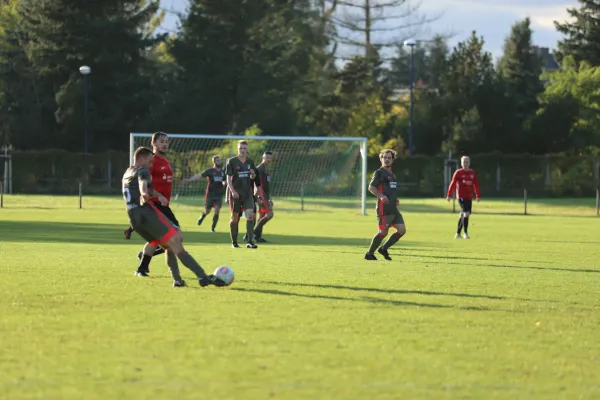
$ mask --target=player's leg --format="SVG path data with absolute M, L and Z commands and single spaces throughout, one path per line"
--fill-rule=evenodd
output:
M 461 198 L 459 200 L 459 204 L 461 208 L 461 212 L 459 213 L 459 217 L 456 235 L 455 236 L 456 239 L 461 238 L 461 233 L 463 228 L 464 216 L 464 200 L 465 199 Z
M 135 274 L 137 276 L 147 277 L 149 273 L 149 265 L 152 258 L 157 247 L 157 244 L 151 244 L 151 240 L 145 244 L 142 252 L 138 255 L 140 260 L 138 267 Z
M 131 238 L 131 236 L 134 231 L 133 227 L 131 226 L 130 226 L 125 230 L 123 231 L 124 235 L 127 240 L 130 240 Z
M 187 286 L 185 282 L 182 278 L 180 274 L 177 258 L 176 254 L 170 250 L 166 250 L 166 261 L 172 276 L 173 282 L 173 287 L 182 287 Z
M 258 222 L 255 228 L 254 235 L 257 242 L 265 243 L 266 241 L 262 236 L 264 225 L 268 223 L 272 219 L 274 215 L 272 207 L 272 202 L 268 199 L 262 199 L 258 205 Z
M 384 245 L 379 248 L 378 251 L 386 260 L 392 260 L 390 255 L 388 251 L 390 247 L 397 243 L 406 233 L 406 229 L 402 215 L 399 212 L 394 218 L 392 223 L 396 230 L 396 232 L 390 236 L 388 240 L 384 244 Z
M 471 216 L 472 204 L 472 200 L 466 200 L 464 201 L 463 216 L 463 221 L 464 233 L 463 237 L 466 239 L 470 239 L 468 232 L 469 220 L 470 214 Z
M 232 248 L 239 248 L 238 241 L 238 237 L 239 223 L 241 211 L 241 203 L 240 198 L 236 199 L 230 196 L 229 200 L 231 216 L 230 221 L 230 234 L 232 242 Z
M 258 247 L 253 241 L 254 237 L 255 213 L 254 210 L 254 201 L 252 196 L 244 201 L 243 205 L 242 205 L 245 210 L 246 216 L 246 231 L 247 243 L 246 247 L 249 248 L 254 249 Z
M 375 250 L 380 246 L 383 240 L 387 236 L 390 223 L 390 216 L 378 216 L 378 222 L 379 230 L 377 234 L 373 238 L 370 246 L 368 251 L 364 257 L 367 260 L 377 260 L 374 254 Z
M 206 286 L 212 283 L 212 278 L 207 275 L 204 270 L 192 256 L 184 249 L 182 241 L 183 238 L 180 231 L 173 229 L 160 239 L 160 244 L 168 249 L 168 252 L 175 254 L 178 259 L 189 269 L 196 275 L 201 286 Z
M 214 211 L 213 220 L 211 228 L 211 232 L 215 232 L 215 229 L 218 222 L 220 213 L 221 205 L 216 203 L 212 206 L 214 207 Z
M 203 212 L 197 221 L 197 225 L 200 226 L 208 214 L 210 214 L 211 208 L 212 208 L 210 203 L 208 199 L 207 198 L 207 202 L 205 204 L 205 208 Z

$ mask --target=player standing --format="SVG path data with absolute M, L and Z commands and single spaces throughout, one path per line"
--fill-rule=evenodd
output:
M 213 167 L 208 169 L 203 172 L 188 179 L 184 179 L 181 183 L 186 184 L 203 178 L 207 178 L 207 184 L 205 196 L 205 210 L 197 221 L 197 225 L 201 225 L 206 216 L 209 214 L 212 208 L 215 210 L 211 231 L 215 233 L 215 228 L 217 224 L 222 203 L 225 182 L 224 177 L 224 173 L 222 170 L 222 162 L 220 156 L 212 156 Z
M 273 203 L 270 194 L 270 176 L 268 173 L 268 166 L 272 161 L 272 152 L 266 151 L 262 157 L 262 163 L 257 168 L 257 172 L 260 185 L 256 187 L 256 196 L 258 208 L 258 222 L 254 230 L 254 237 L 256 242 L 263 243 L 268 242 L 262 237 L 263 227 L 274 217 L 273 208 Z
M 379 230 L 373 239 L 369 249 L 364 258 L 367 260 L 377 260 L 374 254 L 375 250 L 379 247 L 378 252 L 387 260 L 391 260 L 388 249 L 401 239 L 400 238 L 406 234 L 406 229 L 403 218 L 397 207 L 399 203 L 397 199 L 397 181 L 391 167 L 397 155 L 396 151 L 389 149 L 385 149 L 380 151 L 379 157 L 381 162 L 381 167 L 374 172 L 372 179 L 369 185 L 369 191 L 378 198 L 376 209 L 378 217 Z M 388 233 L 390 226 L 394 226 L 397 232 L 390 237 L 383 246 L 379 246 Z
M 455 238 L 461 238 L 461 231 L 464 226 L 464 233 L 463 237 L 466 239 L 470 239 L 468 232 L 469 218 L 472 212 L 472 205 L 473 191 L 475 191 L 476 197 L 476 201 L 480 202 L 480 191 L 477 176 L 474 170 L 470 169 L 470 158 L 464 155 L 461 159 L 461 164 L 463 168 L 457 170 L 454 174 L 447 193 L 447 200 L 450 201 L 456 188 L 461 208 L 457 231 Z
M 254 200 L 251 188 L 251 183 L 255 178 L 255 166 L 253 161 L 248 158 L 248 143 L 241 139 L 238 143 L 238 155 L 229 159 L 226 166 L 227 183 L 229 191 L 228 195 L 231 213 L 230 229 L 232 244 L 232 248 L 239 248 L 238 241 L 239 220 L 242 212 L 245 212 L 246 218 L 246 234 L 248 238 L 247 248 L 257 248 L 258 246 L 253 243 L 254 227 Z
M 148 242 L 144 250 L 144 257 L 152 257 L 155 248 L 159 245 L 167 250 L 167 264 L 171 272 L 175 287 L 187 286 L 180 275 L 177 258 L 196 275 L 201 286 L 212 284 L 221 286 L 225 283 L 213 276 L 208 276 L 202 268 L 184 248 L 182 244 L 182 235 L 175 225 L 158 209 L 153 200 L 156 195 L 153 190 L 151 177 L 149 169 L 153 162 L 154 154 L 149 148 L 141 147 L 134 152 L 134 164 L 126 170 L 122 180 L 122 189 L 130 222 L 135 231 Z
M 152 199 L 154 206 L 172 222 L 178 230 L 180 225 L 169 205 L 172 193 L 173 176 L 171 167 L 166 155 L 169 149 L 169 139 L 167 134 L 163 132 L 157 132 L 153 134 L 151 141 L 153 149 L 154 155 L 153 163 L 150 170 L 154 192 L 160 194 Z M 165 251 L 161 248 L 154 245 L 154 253 L 147 252 L 145 247 L 143 251 L 138 253 L 138 258 L 140 259 L 140 263 L 135 275 L 146 277 L 149 273 L 149 267 L 152 257 L 163 253 Z

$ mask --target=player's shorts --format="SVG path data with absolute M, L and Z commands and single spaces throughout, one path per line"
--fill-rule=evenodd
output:
M 216 196 L 214 195 L 210 195 L 212 196 L 207 196 L 205 199 L 205 206 L 210 208 L 217 207 L 221 207 L 222 205 L 222 196 L 220 195 Z
M 176 235 L 178 231 L 174 223 L 170 220 L 152 203 L 148 203 L 147 205 L 141 206 L 128 210 L 128 214 L 130 219 L 131 225 L 138 234 L 153 246 L 166 242 Z
M 472 211 L 472 200 L 471 200 L 460 198 L 459 200 L 459 204 L 460 204 L 462 212 L 467 212 L 471 213 Z
M 180 225 L 178 221 L 170 207 L 171 206 L 163 206 L 158 202 L 154 202 L 153 205 L 163 214 L 175 225 L 175 227 L 179 229 Z
M 248 210 L 254 210 L 255 205 L 253 196 L 243 197 L 240 196 L 237 200 L 230 195 L 229 199 L 230 211 L 234 213 L 242 214 L 243 211 Z
M 402 214 L 398 211 L 395 211 L 397 212 L 393 214 L 381 215 L 378 216 L 378 223 L 379 229 L 387 229 L 395 225 L 400 224 L 404 224 L 404 222 Z
M 257 202 L 258 210 L 259 213 L 264 214 L 269 212 L 273 210 L 273 205 L 270 196 L 265 196 L 261 198 L 257 198 Z

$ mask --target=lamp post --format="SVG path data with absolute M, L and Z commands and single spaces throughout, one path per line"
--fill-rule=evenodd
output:
M 413 154 L 413 114 L 414 102 L 413 98 L 414 84 L 414 48 L 417 42 L 413 39 L 409 39 L 403 42 L 405 46 L 409 46 L 411 50 L 410 55 L 410 98 L 409 121 L 409 153 L 412 158 Z
M 84 118 L 85 122 L 84 133 L 84 153 L 88 153 L 88 141 L 89 129 L 88 106 L 88 76 L 91 72 L 91 67 L 84 65 L 79 68 L 79 73 L 83 76 L 84 94 Z

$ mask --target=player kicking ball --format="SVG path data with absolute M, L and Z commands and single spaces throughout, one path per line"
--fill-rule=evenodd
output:
M 246 235 L 248 239 L 247 248 L 254 249 L 258 247 L 253 241 L 254 233 L 254 201 L 251 182 L 255 179 L 255 164 L 248 156 L 248 143 L 241 139 L 238 143 L 238 155 L 229 159 L 226 166 L 227 183 L 229 191 L 228 192 L 231 215 L 230 224 L 230 229 L 232 244 L 232 248 L 239 248 L 238 241 L 239 221 L 243 211 L 245 212 L 246 220 Z
M 461 238 L 461 231 L 464 227 L 463 239 L 469 239 L 470 237 L 468 233 L 469 219 L 472 212 L 472 206 L 473 190 L 476 195 L 476 201 L 480 202 L 480 193 L 477 176 L 474 170 L 470 169 L 470 158 L 464 155 L 461 159 L 462 168 L 457 170 L 454 174 L 447 193 L 447 201 L 451 201 L 455 188 L 458 195 L 459 201 L 461 208 L 457 231 L 455 239 Z
M 221 208 L 225 182 L 224 177 L 224 173 L 222 170 L 222 162 L 220 156 L 213 156 L 213 167 L 208 169 L 203 172 L 188 179 L 181 180 L 183 184 L 199 180 L 202 178 L 207 178 L 207 185 L 205 197 L 205 208 L 197 223 L 199 227 L 210 212 L 213 207 L 214 209 L 214 213 L 211 230 L 214 233 L 218 221 Z
M 134 164 L 126 170 L 122 180 L 122 188 L 128 215 L 131 225 L 138 234 L 148 242 L 144 249 L 144 256 L 152 256 L 157 246 L 164 248 L 167 254 L 166 259 L 174 282 L 173 287 L 183 287 L 187 285 L 179 273 L 178 259 L 197 276 L 200 286 L 207 286 L 211 284 L 222 287 L 226 283 L 212 275 L 208 276 L 202 268 L 184 248 L 182 243 L 183 239 L 181 233 L 176 227 L 156 206 L 151 199 L 155 196 L 152 186 L 152 181 L 149 169 L 153 162 L 154 156 L 153 151 L 145 147 L 139 147 L 134 154 Z
M 376 209 L 378 219 L 379 231 L 372 240 L 370 247 L 364 258 L 367 260 L 378 260 L 374 254 L 376 249 L 386 260 L 391 260 L 388 250 L 406 234 L 406 229 L 403 218 L 397 207 L 399 203 L 397 197 L 397 181 L 391 167 L 398 154 L 393 149 L 385 149 L 380 151 L 379 157 L 381 162 L 381 167 L 374 172 L 371 182 L 369 184 L 369 191 L 378 198 Z M 387 240 L 383 246 L 379 247 L 383 240 L 388 234 L 389 229 L 392 225 L 397 231 Z

